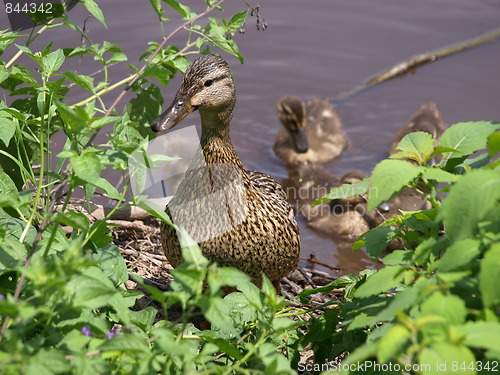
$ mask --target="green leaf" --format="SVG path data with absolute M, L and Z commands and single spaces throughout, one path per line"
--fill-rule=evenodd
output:
M 99 264 L 100 267 L 106 276 L 112 281 L 115 286 L 125 283 L 128 279 L 127 267 L 125 261 L 122 256 L 117 246 L 113 244 L 108 244 L 105 246 L 97 250 L 93 257 Z
M 491 158 L 492 157 L 496 155 L 500 152 L 500 132 L 496 132 L 492 133 L 489 137 L 487 142 L 488 146 L 488 152 Z
M 63 213 L 58 213 L 56 217 L 56 221 L 64 225 L 67 225 L 80 230 L 87 234 L 89 227 L 89 221 L 87 217 L 83 213 L 74 211 L 68 211 Z
M 24 373 L 26 375 L 42 375 L 71 373 L 71 366 L 69 361 L 65 357 L 63 351 L 53 348 L 42 348 L 31 356 L 30 360 L 25 363 L 26 369 Z
M 84 129 L 87 125 L 86 118 L 82 118 L 77 115 L 71 108 L 61 101 L 57 100 L 55 102 L 58 112 L 58 114 L 61 118 L 63 122 L 67 127 L 65 131 L 67 135 L 70 135 L 69 131 L 78 132 Z
M 211 269 L 208 275 L 207 280 L 211 293 L 211 294 L 215 294 L 223 286 L 231 286 L 235 287 L 241 284 L 250 282 L 250 277 L 241 271 L 237 269 L 228 267 L 218 267 L 214 269 Z
M 375 259 L 379 257 L 382 252 L 386 249 L 388 245 L 393 239 L 397 231 L 394 227 L 390 226 L 382 226 L 370 230 L 364 235 L 366 250 L 371 257 Z
M 18 126 L 18 124 L 10 118 L 4 116 L 11 116 L 6 113 L 7 112 L 1 111 L 0 111 L 0 139 L 4 144 L 6 147 L 9 146 L 10 141 L 14 135 L 16 130 Z
M 366 193 L 368 191 L 369 177 L 363 180 L 352 184 L 344 184 L 339 187 L 331 189 L 327 195 L 322 198 L 317 200 L 310 205 L 314 207 L 319 204 L 335 199 L 347 198 Z
M 368 277 L 364 284 L 363 284 L 355 291 L 354 295 L 359 298 L 368 297 L 375 295 L 377 295 L 382 292 L 385 292 L 392 288 L 397 286 L 402 280 L 404 275 L 403 272 L 406 268 L 399 266 L 387 266 Z
M 232 321 L 229 317 L 230 311 L 228 305 L 224 302 L 222 298 L 218 296 L 208 296 L 202 295 L 199 300 L 199 305 L 206 319 L 211 323 L 214 328 L 217 328 L 227 330 L 228 328 L 233 326 Z
M 464 344 L 473 347 L 494 350 L 500 352 L 500 340 L 497 339 L 500 337 L 500 324 L 497 322 L 492 322 L 479 321 L 475 322 L 470 322 L 457 328 L 459 332 L 465 335 L 463 342 Z
M 184 19 L 184 20 L 188 20 L 194 16 L 191 11 L 189 7 L 182 4 L 175 0 L 162 0 L 166 3 L 172 8 L 178 12 Z
M 426 179 L 429 180 L 434 180 L 438 182 L 442 182 L 451 183 L 457 181 L 460 177 L 456 175 L 443 170 L 439 168 L 436 168 L 428 167 L 426 168 L 425 168 L 421 176 L 421 177 Z
M 16 193 L 18 192 L 17 188 L 15 184 L 8 174 L 6 174 L 1 168 L 0 171 L 0 193 L 5 194 L 12 193 Z
M 189 235 L 182 227 L 179 231 L 182 255 L 184 262 L 194 266 L 197 270 L 205 269 L 208 264 L 210 263 L 208 259 L 204 257 L 199 246 Z
M 89 232 L 92 234 L 89 240 L 94 243 L 96 247 L 101 248 L 106 246 L 110 242 L 112 238 L 111 231 L 108 227 L 106 221 L 102 220 L 96 220 L 91 227 Z
M 426 168 L 417 166 L 416 166 L 406 161 L 398 160 L 384 160 L 376 165 L 369 180 L 369 186 L 368 211 L 372 211 L 381 204 L 389 200 L 398 193 L 411 181 L 418 177 Z
M 65 58 L 64 53 L 62 49 L 59 49 L 53 52 L 52 52 L 46 56 L 44 56 L 42 60 L 45 71 L 49 74 L 51 74 L 59 69 L 63 63 Z
M 476 369 L 470 369 L 462 370 L 458 368 L 451 369 L 453 365 L 458 363 L 458 367 L 464 362 L 467 366 L 472 363 L 476 364 L 476 359 L 471 351 L 466 347 L 462 345 L 454 345 L 444 342 L 439 342 L 423 348 L 419 354 L 418 359 L 420 374 L 425 375 L 434 375 L 438 373 L 454 374 L 458 373 L 463 374 L 476 374 Z
M 448 248 L 441 259 L 437 263 L 437 270 L 444 272 L 453 271 L 465 266 L 469 264 L 473 260 L 478 258 L 480 254 L 480 241 L 473 239 L 467 239 L 456 242 Z
M 107 28 L 106 22 L 105 21 L 104 16 L 101 10 L 94 0 L 84 0 L 85 7 L 86 7 L 89 12 Z
M 112 339 L 106 341 L 98 347 L 98 350 L 105 352 L 114 351 L 125 353 L 150 353 L 150 348 L 147 342 L 137 335 L 129 334 L 120 334 Z
M 73 304 L 77 307 L 85 307 L 93 309 L 99 308 L 108 305 L 114 296 L 119 293 L 114 287 L 112 283 L 104 274 L 101 270 L 96 267 L 90 267 L 85 270 L 86 274 L 78 275 L 73 276 L 66 286 L 68 293 L 73 296 Z
M 334 289 L 342 288 L 357 281 L 355 274 L 351 274 L 347 275 L 344 275 L 338 278 L 326 285 L 322 287 L 315 289 L 303 289 L 299 295 L 305 297 L 313 294 L 320 293 L 326 293 L 330 292 Z
M 84 150 L 81 155 L 75 156 L 70 157 L 70 161 L 75 173 L 77 177 L 87 182 L 92 183 L 98 183 L 99 178 L 102 167 L 101 163 L 98 157 L 93 150 Z
M 390 157 L 394 158 L 409 159 L 414 160 L 420 164 L 425 164 L 430 159 L 434 149 L 434 140 L 431 134 L 424 132 L 413 132 L 404 136 L 396 148 L 396 149 L 402 151 Z
M 74 83 L 81 87 L 90 92 L 94 92 L 93 82 L 93 78 L 89 76 L 81 75 L 73 71 L 67 71 L 62 73 L 65 77 Z
M 27 224 L 23 221 L 19 219 L 10 217 L 0 217 L 0 226 L 5 232 L 5 238 L 8 238 L 8 236 L 12 236 L 13 238 L 31 246 L 35 240 L 37 234 L 37 230 L 31 224 L 25 236 L 23 241 L 21 241 L 21 236 L 23 235 L 25 228 Z
M 121 199 L 121 195 L 118 191 L 115 186 L 114 186 L 107 180 L 101 177 L 100 177 L 90 182 L 90 183 L 94 186 L 101 189 L 102 190 L 106 193 L 108 197 L 115 200 L 119 200 Z
M 468 122 L 455 124 L 445 130 L 439 140 L 439 145 L 452 148 L 460 152 L 460 153 L 453 152 L 451 153 L 443 153 L 443 156 L 450 159 L 458 158 L 462 158 L 486 147 L 487 140 L 491 133 L 500 127 L 500 123 L 496 123 L 483 121 L 484 122 Z
M 452 294 L 444 295 L 440 292 L 434 292 L 421 306 L 421 313 L 424 315 L 436 315 L 444 317 L 446 321 L 453 325 L 458 325 L 463 323 L 467 314 L 465 303 L 462 299 L 457 296 Z
M 244 23 L 246 19 L 248 12 L 249 11 L 245 10 L 244 11 L 234 14 L 231 18 L 228 24 L 228 25 L 233 31 L 236 30 L 241 27 Z
M 480 266 L 479 281 L 479 287 L 481 292 L 481 296 L 485 307 L 488 307 L 500 304 L 500 288 L 498 287 L 500 284 L 500 244 L 496 243 L 486 252 Z
M 398 324 L 389 329 L 382 338 L 379 343 L 377 354 L 378 361 L 381 363 L 386 363 L 390 359 L 400 354 L 405 348 L 406 343 L 407 343 L 411 336 L 409 331 L 404 325 Z
M 447 234 L 452 242 L 471 237 L 476 232 L 479 223 L 498 203 L 500 196 L 500 174 L 493 171 L 483 170 L 474 170 L 464 176 L 450 189 L 450 193 L 443 202 L 437 217 L 438 221 L 442 220 L 447 230 Z

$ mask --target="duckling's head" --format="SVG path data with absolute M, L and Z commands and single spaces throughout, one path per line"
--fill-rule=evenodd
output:
M 298 153 L 303 153 L 307 152 L 309 147 L 308 144 L 307 139 L 303 130 L 306 124 L 306 111 L 304 102 L 299 98 L 295 96 L 283 96 L 278 102 L 277 108 L 278 116 L 281 122 L 290 135 L 294 149 Z
M 170 107 L 157 118 L 151 125 L 153 131 L 157 132 L 171 129 L 189 114 L 195 110 L 199 110 L 202 119 L 202 123 L 208 125 L 215 124 L 224 126 L 229 124 L 235 103 L 235 87 L 230 68 L 227 62 L 222 58 L 212 55 L 203 55 L 192 63 L 188 68 L 184 76 L 182 84 L 176 95 L 174 100 Z

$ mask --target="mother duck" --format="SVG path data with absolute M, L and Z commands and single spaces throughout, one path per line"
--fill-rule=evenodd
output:
M 155 132 L 170 130 L 193 111 L 199 110 L 202 130 L 200 149 L 195 155 L 177 191 L 165 209 L 174 224 L 185 229 L 198 244 L 206 258 L 223 266 L 237 267 L 250 276 L 256 285 L 261 286 L 263 272 L 279 291 L 279 281 L 297 266 L 300 249 L 299 231 L 292 209 L 281 186 L 268 175 L 245 169 L 236 152 L 229 136 L 229 130 L 236 99 L 233 79 L 228 63 L 221 58 L 211 55 L 204 55 L 192 63 L 185 73 L 182 84 L 171 105 L 151 126 Z M 180 237 L 172 226 L 162 222 L 161 232 L 163 248 L 169 262 L 175 267 L 182 263 Z

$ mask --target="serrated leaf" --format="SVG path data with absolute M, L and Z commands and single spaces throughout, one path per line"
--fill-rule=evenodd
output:
M 396 356 L 400 353 L 405 349 L 405 345 L 408 341 L 410 339 L 411 335 L 407 328 L 401 324 L 397 324 L 389 329 L 382 338 L 379 343 L 377 354 L 378 361 L 381 363 L 386 363 L 390 359 Z
M 43 65 L 45 70 L 48 74 L 51 74 L 59 69 L 64 62 L 65 58 L 64 53 L 62 49 L 59 49 L 55 51 L 50 53 L 42 58 Z
M 398 150 L 403 152 L 392 156 L 394 157 L 401 154 L 405 154 L 407 156 L 402 156 L 402 158 L 409 158 L 416 161 L 420 164 L 425 164 L 431 157 L 432 153 L 434 149 L 434 140 L 431 134 L 424 132 L 413 132 L 404 136 L 396 148 Z
M 384 160 L 376 165 L 369 180 L 369 184 L 368 211 L 372 211 L 381 204 L 389 200 L 398 193 L 411 181 L 418 177 L 425 169 L 424 167 L 416 166 L 406 161 L 398 160 Z
M 455 371 L 451 371 L 454 362 L 459 364 L 464 363 L 469 364 L 476 363 L 476 359 L 471 351 L 466 347 L 462 345 L 454 345 L 444 342 L 438 342 L 423 348 L 418 355 L 418 360 L 420 372 L 423 375 L 434 375 L 440 372 L 447 373 L 476 374 L 475 369 Z
M 500 198 L 500 174 L 493 171 L 485 170 L 474 170 L 464 176 L 450 189 L 450 193 L 443 202 L 440 210 L 438 214 L 437 221 L 442 220 L 447 230 L 447 234 L 452 242 L 467 238 L 471 238 L 476 231 L 479 223 L 492 208 L 497 205 Z
M 485 306 L 488 307 L 500 304 L 500 288 L 498 287 L 500 284 L 500 274 L 498 271 L 500 268 L 500 244 L 496 243 L 486 252 L 480 266 L 479 281 L 479 288 L 481 292 L 481 297 Z
M 211 270 L 208 275 L 207 280 L 210 289 L 212 294 L 214 294 L 223 286 L 237 286 L 241 284 L 250 282 L 250 277 L 241 271 L 237 269 L 228 267 L 220 267 Z
M 93 78 L 89 76 L 83 75 L 81 75 L 73 71 L 67 71 L 62 73 L 66 78 L 81 87 L 90 92 L 94 92 L 93 82 Z
M 244 11 L 234 14 L 231 18 L 228 23 L 228 25 L 232 30 L 236 30 L 237 29 L 243 25 L 246 19 L 248 12 L 249 11 L 245 10 Z
M 451 294 L 444 295 L 440 292 L 435 292 L 421 304 L 421 313 L 424 315 L 436 315 L 444 317 L 446 321 L 453 325 L 454 324 L 458 325 L 463 323 L 467 314 L 465 303 L 462 299 L 455 295 Z
M 228 306 L 221 297 L 217 296 L 208 296 L 202 295 L 199 300 L 199 305 L 205 317 L 212 325 L 215 329 L 215 327 L 226 330 L 233 326 L 231 319 L 229 318 L 230 310 Z
M 453 125 L 444 131 L 439 140 L 439 145 L 452 148 L 462 153 L 442 153 L 447 159 L 461 158 L 465 155 L 470 155 L 477 151 L 486 147 L 487 139 L 493 131 L 500 128 L 500 124 L 496 123 L 483 121 L 484 122 L 466 122 Z
M 89 221 L 87 217 L 83 213 L 74 211 L 69 211 L 62 213 L 58 213 L 56 217 L 56 221 L 64 225 L 67 225 L 80 230 L 84 232 L 88 232 L 89 226 Z
M 107 28 L 107 26 L 105 21 L 104 16 L 101 10 L 94 0 L 84 0 L 84 4 L 88 11 L 99 21 Z
M 465 335 L 463 342 L 464 344 L 473 347 L 494 350 L 500 352 L 500 340 L 497 339 L 500 337 L 500 323 L 494 322 L 477 321 L 475 322 L 470 322 L 457 328 L 459 332 Z
M 426 179 L 429 180 L 434 180 L 438 182 L 443 182 L 450 183 L 454 182 L 458 180 L 459 176 L 456 175 L 443 170 L 439 168 L 431 168 L 427 167 L 423 172 L 421 177 Z
M 480 253 L 480 241 L 473 239 L 467 239 L 456 242 L 446 249 L 446 251 L 441 259 L 437 263 L 437 270 L 444 272 L 454 271 L 468 264 L 473 260 L 479 257 Z
M 80 155 L 70 157 L 70 161 L 75 173 L 77 177 L 87 182 L 92 183 L 98 183 L 99 178 L 102 167 L 101 163 L 97 155 L 92 151 L 84 150 L 82 154 Z
M 63 121 L 64 125 L 65 125 L 74 132 L 78 132 L 82 130 L 87 126 L 86 121 L 77 115 L 71 108 L 61 101 L 57 100 L 55 102 L 59 115 Z
M 179 1 L 173 0 L 162 0 L 166 3 L 172 8 L 175 10 L 186 20 L 190 19 L 193 15 L 189 7 L 178 2 Z
M 10 141 L 14 135 L 16 130 L 18 126 L 16 122 L 9 118 L 3 116 L 4 112 L 0 112 L 0 139 L 4 144 L 6 147 L 9 146 Z
M 99 264 L 100 267 L 106 276 L 112 281 L 115 286 L 122 284 L 128 280 L 127 266 L 117 246 L 113 244 L 107 244 L 107 245 L 97 250 L 93 257 Z
M 90 275 L 78 275 L 73 277 L 68 283 L 66 287 L 70 295 L 73 295 L 73 302 L 74 306 L 78 306 L 90 308 L 92 309 L 102 307 L 108 305 L 112 297 L 118 292 L 110 281 L 104 275 L 100 269 L 99 271 L 108 283 L 103 282 L 102 278 L 98 279 L 93 276 L 97 273 L 94 272 Z M 89 274 L 90 267 L 85 271 Z
M 355 291 L 354 295 L 359 298 L 368 297 L 387 291 L 392 288 L 398 285 L 402 280 L 404 276 L 403 272 L 406 268 L 399 266 L 387 266 L 378 271 L 367 278 L 364 284 L 363 284 Z
M 98 347 L 98 350 L 105 352 L 110 351 L 116 351 L 126 353 L 150 353 L 150 348 L 146 341 L 142 339 L 137 335 L 129 334 L 121 334 L 111 339 L 106 341 Z
M 106 193 L 108 197 L 115 200 L 119 200 L 121 199 L 121 195 L 118 191 L 115 186 L 114 186 L 107 180 L 101 177 L 100 177 L 92 181 L 88 183 L 90 183 L 94 186 L 102 190 Z
M 6 173 L 1 169 L 0 170 L 0 193 L 5 194 L 12 193 L 16 193 L 18 192 L 17 188 L 15 184 L 8 174 Z
M 375 259 L 379 257 L 382 252 L 386 249 L 388 245 L 393 239 L 395 234 L 398 233 L 396 229 L 390 226 L 382 226 L 369 230 L 364 236 L 366 250 L 371 257 Z
M 333 199 L 339 199 L 352 197 L 357 195 L 366 193 L 368 190 L 369 182 L 369 178 L 365 178 L 367 179 L 351 184 L 344 184 L 339 187 L 331 189 L 327 195 L 322 198 L 315 201 L 310 205 L 313 207 L 322 203 L 329 201 Z

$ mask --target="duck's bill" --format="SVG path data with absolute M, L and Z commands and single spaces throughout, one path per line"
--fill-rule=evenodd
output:
M 173 102 L 169 108 L 165 111 L 155 120 L 151 123 L 151 127 L 153 131 L 158 132 L 166 131 L 174 127 L 183 119 L 189 114 L 195 110 L 195 108 L 191 106 L 189 99 L 186 95 L 180 95 L 178 94 Z
M 304 153 L 308 151 L 308 143 L 306 137 L 304 133 L 300 128 L 296 130 L 290 132 L 295 150 L 298 153 Z

